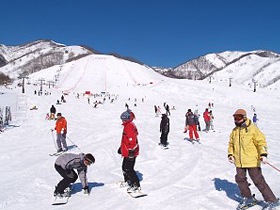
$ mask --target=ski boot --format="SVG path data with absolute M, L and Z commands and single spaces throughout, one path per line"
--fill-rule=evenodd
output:
M 142 191 L 141 190 L 141 188 L 137 186 L 133 185 L 134 186 L 130 186 L 127 190 L 127 193 L 134 193 Z
M 272 202 L 267 202 L 267 205 L 262 209 L 265 210 L 271 210 L 276 209 L 276 207 L 280 206 L 279 197 L 276 201 Z

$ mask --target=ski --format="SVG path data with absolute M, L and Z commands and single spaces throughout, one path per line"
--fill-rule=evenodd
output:
M 51 153 L 50 152 L 49 156 L 58 156 L 64 153 L 64 151 L 59 152 Z

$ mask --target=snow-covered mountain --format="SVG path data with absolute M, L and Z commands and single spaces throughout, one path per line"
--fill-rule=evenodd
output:
M 280 54 L 269 51 L 258 50 L 260 51 L 243 52 L 237 51 L 228 51 L 220 53 L 213 53 L 202 56 L 196 59 L 191 60 L 184 63 L 171 69 L 164 69 L 164 70 L 157 68 L 156 71 L 163 74 L 163 75 L 175 78 L 182 78 L 196 80 L 201 80 L 209 77 L 211 75 L 212 79 L 221 80 L 227 80 L 231 77 L 235 82 L 242 83 L 249 83 L 253 80 L 257 81 L 261 87 L 267 87 L 276 82 L 280 79 L 280 71 L 278 70 L 280 67 Z
M 19 75 L 27 75 L 55 65 L 63 64 L 82 57 L 83 57 L 93 53 L 86 48 L 79 46 L 66 46 L 55 42 L 50 40 L 40 40 L 29 43 L 21 45 L 11 46 L 0 45 L 0 72 L 8 75 L 13 78 L 17 78 Z

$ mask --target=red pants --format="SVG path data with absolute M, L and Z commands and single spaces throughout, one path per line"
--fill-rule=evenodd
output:
M 199 137 L 197 130 L 197 125 L 189 125 L 189 135 L 190 139 L 193 139 L 193 133 L 194 131 L 195 138 L 198 139 Z

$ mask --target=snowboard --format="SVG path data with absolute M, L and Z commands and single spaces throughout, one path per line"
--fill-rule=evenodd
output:
M 138 198 L 147 196 L 148 195 L 140 191 L 136 191 L 138 192 L 127 192 L 127 194 L 131 196 L 133 198 Z M 117 181 L 116 184 L 119 188 L 127 188 L 128 186 L 129 185 L 122 180 L 119 181 Z
M 133 198 L 138 198 L 147 196 L 148 195 L 140 191 L 136 191 L 138 192 L 126 192 Z
M 62 205 L 67 204 L 69 199 L 71 196 L 71 192 L 73 188 L 73 186 L 71 186 L 67 188 L 63 191 L 65 192 L 63 197 L 57 196 L 55 197 L 53 202 L 52 205 Z

